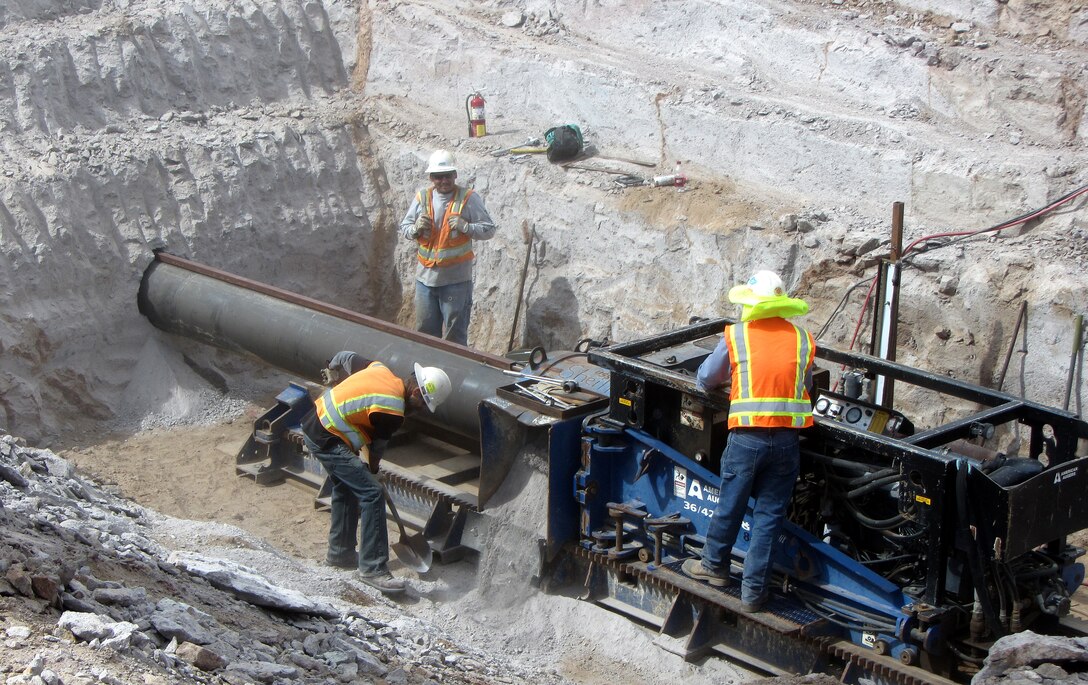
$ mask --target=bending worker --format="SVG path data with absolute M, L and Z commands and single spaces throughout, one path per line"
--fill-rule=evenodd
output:
M 744 563 L 741 589 L 742 611 L 760 612 L 768 601 L 772 546 L 784 519 L 799 470 L 799 430 L 813 425 L 810 399 L 815 343 L 811 333 L 785 319 L 807 313 L 808 304 L 787 295 L 782 280 L 772 271 L 759 271 L 744 284 L 729 290 L 729 301 L 743 306 L 740 322 L 726 327 L 721 342 L 698 368 L 696 386 L 702 392 L 723 387 L 729 378 L 728 442 L 721 460 L 721 492 L 710 522 L 701 559 L 689 559 L 681 566 L 684 574 L 719 587 L 728 587 L 731 553 L 751 496 L 754 500 L 751 536 Z
M 495 234 L 496 228 L 485 206 L 483 198 L 473 190 L 456 184 L 457 172 L 455 158 L 448 150 L 437 150 L 430 157 L 427 170 L 432 186 L 419 190 L 400 224 L 401 233 L 406 238 L 417 242 L 417 265 L 415 304 L 417 330 L 467 346 L 472 303 L 473 240 L 488 240 Z
M 336 354 L 321 373 L 328 384 L 337 383 L 314 402 L 316 407 L 300 420 L 305 445 L 324 467 L 331 485 L 331 517 L 326 562 L 333 566 L 356 569 L 357 579 L 387 594 L 401 593 L 405 588 L 404 578 L 394 578 L 388 568 L 389 550 L 386 524 L 384 487 L 375 477 L 388 440 L 402 424 L 405 417 L 425 406 L 432 412 L 452 393 L 449 378 L 441 369 L 414 364 L 414 375 L 405 382 L 380 362 L 367 360 L 352 352 L 344 351 Z M 362 533 L 356 556 L 356 536 L 361 524 Z

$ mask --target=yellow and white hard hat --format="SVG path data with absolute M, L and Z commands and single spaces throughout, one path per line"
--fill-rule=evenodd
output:
M 732 287 L 728 294 L 729 301 L 735 304 L 748 305 L 753 305 L 773 299 L 787 297 L 787 295 L 783 281 L 776 273 L 766 270 L 761 270 L 752 275 L 746 283 Z
M 810 309 L 804 300 L 790 297 L 787 293 L 783 281 L 776 273 L 766 270 L 760 270 L 751 276 L 746 283 L 732 287 L 727 296 L 731 303 L 743 305 L 741 321 L 749 321 L 774 317 L 788 318 L 794 316 L 804 315 Z
M 432 414 L 447 399 L 452 392 L 452 387 L 449 377 L 442 369 L 435 367 L 424 367 L 415 362 L 414 367 L 415 378 L 425 403 Z
M 429 159 L 426 173 L 431 174 L 453 172 L 457 172 L 454 154 L 447 150 L 439 149 L 432 153 Z

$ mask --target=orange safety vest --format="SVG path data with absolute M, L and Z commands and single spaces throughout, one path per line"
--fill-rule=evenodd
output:
M 336 386 L 325 391 L 315 404 L 318 419 L 326 430 L 340 438 L 357 452 L 365 445 L 370 445 L 373 428 L 369 415 L 376 412 L 403 416 L 405 408 L 405 383 L 380 362 L 373 362 L 364 369 L 353 374 Z
M 731 380 L 728 428 L 760 427 L 765 428 L 805 428 L 813 425 L 811 401 L 804 381 L 815 357 L 815 342 L 809 332 L 779 316 L 731 325 L 725 328 L 725 336 L 731 368 Z
M 452 231 L 449 225 L 449 217 L 461 214 L 468 199 L 474 191 L 457 186 L 453 197 L 446 208 L 445 215 L 439 223 L 434 221 L 432 200 L 434 189 L 430 188 L 417 192 L 416 200 L 422 211 L 430 217 L 433 225 L 437 227 L 437 231 L 432 230 L 427 240 L 419 239 L 417 258 L 422 265 L 427 268 L 448 266 L 472 260 L 474 256 L 470 237 L 466 234 Z

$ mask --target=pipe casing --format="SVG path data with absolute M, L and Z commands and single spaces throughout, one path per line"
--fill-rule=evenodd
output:
M 433 415 L 418 415 L 414 418 L 474 440 L 480 440 L 479 404 L 494 395 L 497 388 L 509 382 L 502 372 L 502 357 L 494 364 L 483 363 L 487 356 L 467 350 L 475 359 L 445 348 L 459 347 L 435 339 L 435 347 L 420 341 L 421 333 L 381 321 L 379 329 L 243 286 L 236 281 L 224 280 L 157 259 L 145 272 L 138 297 L 139 309 L 156 328 L 232 351 L 252 354 L 271 366 L 319 383 L 320 370 L 337 351 L 353 350 L 365 358 L 380 360 L 404 380 L 412 376 L 414 363 L 442 368 L 451 379 L 453 394 Z

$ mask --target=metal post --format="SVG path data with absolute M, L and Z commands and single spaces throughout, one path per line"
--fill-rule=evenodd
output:
M 996 390 L 1002 390 L 1004 381 L 1009 367 L 1019 333 L 1026 317 L 1027 305 L 1027 301 L 1022 301 L 1014 329 L 1010 337 L 1010 346 L 1007 353 L 995 387 Z
M 520 276 L 518 292 L 515 311 L 512 324 L 507 348 L 508 352 L 513 350 L 524 296 L 524 288 L 531 257 L 535 240 L 535 227 L 529 228 L 527 220 L 523 220 L 522 227 L 523 237 L 527 245 L 523 268 Z
M 1075 319 L 1074 340 L 1067 379 L 1064 398 L 1063 409 L 1068 410 L 1071 398 L 1073 381 L 1078 362 L 1080 351 L 1082 345 L 1083 329 L 1083 315 L 1077 315 Z
M 896 360 L 898 309 L 901 267 L 900 258 L 902 251 L 904 204 L 896 201 L 893 206 L 891 243 L 889 257 L 880 272 L 880 324 L 876 356 L 891 361 Z M 875 403 L 891 409 L 893 402 L 893 381 L 883 376 L 877 376 L 875 387 Z

